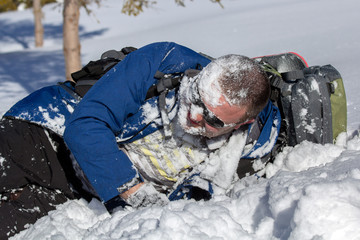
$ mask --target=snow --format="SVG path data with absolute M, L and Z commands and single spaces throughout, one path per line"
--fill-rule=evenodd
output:
M 204 101 L 210 105 L 215 107 L 221 105 L 220 98 L 225 89 L 227 90 L 224 96 L 227 102 L 231 104 L 241 105 L 244 101 L 250 90 L 246 84 L 241 91 L 232 91 L 234 84 L 240 84 L 237 82 L 230 81 L 231 76 L 239 76 L 243 75 L 248 71 L 253 71 L 255 70 L 249 59 L 240 55 L 230 54 L 225 56 L 218 58 L 214 60 L 203 69 L 199 74 L 198 79 L 199 91 Z M 226 81 L 218 82 L 217 79 L 226 79 Z M 239 78 L 239 80 L 244 80 L 244 78 Z
M 209 158 L 206 160 L 204 165 L 199 165 L 200 171 L 200 176 L 206 179 L 212 180 L 216 187 L 214 187 L 214 194 L 224 194 L 230 187 L 234 180 L 234 177 L 237 169 L 238 161 L 241 157 L 246 143 L 246 133 L 241 131 L 236 131 L 225 144 L 225 145 L 210 154 Z M 216 188 L 220 186 L 220 189 Z
M 249 157 L 254 158 L 261 156 L 263 156 L 268 153 L 271 152 L 272 148 L 274 145 L 277 139 L 276 134 L 277 136 L 277 126 L 279 126 L 279 122 L 278 120 L 274 120 L 274 124 L 271 129 L 271 134 L 270 132 L 269 140 L 261 147 L 256 149 L 249 154 L 249 152 L 245 153 L 250 155 L 249 156 Z M 259 168 L 256 168 L 253 166 L 256 171 Z M 256 143 L 257 142 L 253 143 L 256 144 Z M 250 151 L 252 150 L 251 148 Z M 261 163 L 261 160 L 260 161 Z
M 114 0 L 102 1 L 102 7 L 91 6 L 93 12 L 89 17 L 82 9 L 80 20 L 80 36 L 82 44 L 82 60 L 84 64 L 93 59 L 97 59 L 103 51 L 130 46 L 140 47 L 154 41 L 173 41 L 214 57 L 230 54 L 239 54 L 252 57 L 291 51 L 301 54 L 310 65 L 320 65 L 331 64 L 337 68 L 344 78 L 348 104 L 348 132 L 339 137 L 336 145 L 320 145 L 304 142 L 297 146 L 287 148 L 264 171 L 266 178 L 251 176 L 236 181 L 226 194 L 220 194 L 208 202 L 182 201 L 171 202 L 163 207 L 157 206 L 135 210 L 130 207 L 108 215 L 102 204 L 95 200 L 89 203 L 84 200 L 68 201 L 17 235 L 12 239 L 209 239 L 360 239 L 360 140 L 359 131 L 360 119 L 359 106 L 358 61 L 360 51 L 359 10 L 360 4 L 359 0 L 313 0 L 259 0 L 255 1 L 223 0 L 224 9 L 207 1 L 186 1 L 187 8 L 177 7 L 173 1 L 161 1 L 152 9 L 148 9 L 136 18 L 120 14 L 122 2 Z M 64 67 L 62 51 L 62 30 L 61 7 L 51 5 L 44 7 L 45 46 L 40 49 L 34 47 L 32 11 L 28 10 L 0 14 L 0 116 L 13 104 L 36 89 L 64 80 Z M 222 154 L 224 158 L 235 156 L 229 151 Z

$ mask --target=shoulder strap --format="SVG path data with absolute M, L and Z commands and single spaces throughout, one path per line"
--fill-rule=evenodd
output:
M 81 81 L 82 80 L 86 80 L 93 79 L 97 80 L 103 76 L 106 72 L 119 62 L 121 61 L 120 59 L 112 58 L 105 58 L 107 59 L 102 59 L 95 61 L 91 61 L 80 70 L 71 74 L 72 77 L 75 82 Z
M 73 89 L 66 85 L 68 84 L 65 83 L 72 83 L 69 81 L 65 81 L 67 82 L 58 82 L 57 84 L 67 92 L 75 99 L 78 101 L 82 100 L 81 99 L 81 95 L 80 97 Z
M 100 59 L 96 61 L 91 61 L 87 64 L 80 70 L 71 74 L 72 78 L 76 82 L 75 87 L 75 91 L 79 96 L 83 97 L 87 92 L 101 77 L 118 63 L 124 59 L 128 54 L 136 50 L 136 48 L 132 47 L 124 47 L 120 51 L 112 50 L 107 51 L 102 54 Z
M 297 79 L 301 79 L 305 77 L 303 70 L 297 70 L 293 71 L 281 73 L 281 76 L 284 81 L 292 81 Z
M 181 80 L 184 75 L 184 73 L 169 74 L 165 74 L 159 71 L 157 71 L 154 77 L 154 78 L 158 79 L 158 82 L 154 85 L 150 87 L 147 93 L 146 98 L 147 99 L 149 99 L 153 97 L 158 96 L 164 91 L 166 90 L 168 91 L 176 88 L 180 86 L 180 84 Z
M 169 139 L 171 136 L 170 121 L 168 115 L 168 113 L 166 107 L 166 96 L 168 92 L 169 91 L 178 87 L 179 87 L 181 78 L 183 77 L 183 74 L 181 73 L 174 76 L 171 74 L 165 74 L 159 71 L 157 71 L 154 77 L 158 79 L 158 80 L 157 84 L 153 86 L 148 90 L 147 95 L 147 99 L 155 96 L 159 96 L 159 106 L 162 120 L 164 129 L 165 139 Z
M 165 137 L 167 139 L 171 137 L 170 123 L 166 106 L 166 96 L 169 91 L 179 87 L 181 80 L 184 76 L 193 77 L 197 75 L 201 71 L 194 69 L 190 69 L 185 71 L 185 73 L 165 74 L 159 71 L 157 71 L 154 77 L 158 80 L 157 84 L 152 86 L 147 92 L 146 99 L 151 98 L 155 96 L 159 96 L 159 106 L 162 120 L 164 129 Z

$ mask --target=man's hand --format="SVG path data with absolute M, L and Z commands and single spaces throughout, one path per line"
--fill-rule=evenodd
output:
M 149 183 L 141 183 L 136 185 L 128 190 L 119 195 L 121 196 L 120 197 L 124 199 L 128 204 L 135 208 L 153 206 L 162 206 L 166 205 L 169 201 L 165 195 L 157 191 L 154 187 L 154 186 Z
M 136 185 L 124 192 L 120 194 L 120 197 L 124 200 L 126 201 L 130 195 L 136 192 L 144 183 L 143 181 L 142 183 L 140 183 Z

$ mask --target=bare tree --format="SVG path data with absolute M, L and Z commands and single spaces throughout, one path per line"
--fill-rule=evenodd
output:
M 35 31 L 35 46 L 37 47 L 41 47 L 43 46 L 44 30 L 43 26 L 42 21 L 43 16 L 41 6 L 41 0 L 33 0 L 33 8 Z
M 154 4 L 156 4 L 156 2 L 152 0 L 124 0 L 122 9 L 122 13 L 130 15 L 136 16 L 142 12 L 144 8 L 147 8 Z
M 77 71 L 81 68 L 81 61 L 80 52 L 81 46 L 80 44 L 78 28 L 79 28 L 80 4 L 79 0 L 64 0 L 63 17 L 63 49 L 65 61 L 66 75 L 66 80 L 72 80 L 71 73 Z
M 122 9 L 122 13 L 124 13 L 130 15 L 136 16 L 142 12 L 143 12 L 144 8 L 148 8 L 157 3 L 155 0 L 124 0 Z M 175 3 L 180 6 L 185 7 L 185 0 L 175 0 Z M 218 3 L 222 8 L 221 0 L 210 0 L 211 2 Z
M 80 12 L 79 10 L 81 6 L 85 8 L 88 14 L 91 12 L 87 7 L 88 4 L 94 2 L 99 5 L 101 0 L 64 0 L 63 17 L 63 48 L 65 61 L 66 75 L 66 80 L 72 80 L 71 73 L 77 71 L 81 69 L 81 62 L 80 51 L 81 47 L 79 37 L 79 20 Z M 135 16 L 142 12 L 144 8 L 149 8 L 152 4 L 156 4 L 156 0 L 124 0 L 123 4 L 122 13 Z M 186 0 L 175 0 L 176 4 L 181 6 L 185 6 L 184 1 Z M 221 5 L 221 0 L 209 0 L 216 3 L 218 3 Z

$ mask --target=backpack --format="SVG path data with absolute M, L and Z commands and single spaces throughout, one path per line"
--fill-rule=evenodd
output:
M 285 141 L 285 145 L 294 146 L 305 140 L 319 144 L 333 143 L 341 132 L 346 132 L 347 124 L 347 108 L 345 91 L 343 81 L 339 72 L 331 65 L 309 67 L 305 60 L 300 55 L 290 52 L 282 54 L 254 58 L 263 66 L 269 77 L 272 89 L 270 98 L 280 110 L 283 119 L 282 128 L 283 141 Z
M 331 65 L 309 67 L 304 58 L 297 54 L 292 52 L 252 58 L 261 64 L 269 77 L 271 85 L 271 94 L 270 99 L 280 110 L 282 119 L 281 128 L 277 143 L 270 154 L 262 159 L 262 162 L 270 161 L 286 146 L 294 146 L 305 140 L 319 144 L 333 143 L 339 134 L 346 131 L 347 123 L 347 110 L 345 90 L 340 73 Z M 79 71 L 72 74 L 75 84 L 75 92 L 82 98 L 92 85 L 114 66 L 123 59 L 131 52 L 137 49 L 133 47 L 125 47 L 121 51 L 111 50 L 103 53 L 100 60 L 95 61 L 91 61 Z M 181 78 L 187 73 L 166 74 L 157 71 L 154 77 L 158 79 L 158 83 L 150 88 L 147 94 L 146 99 L 156 96 L 160 96 L 159 104 L 161 109 L 165 108 L 165 95 L 168 90 L 176 88 L 180 85 Z M 242 161 L 241 171 L 245 173 L 254 172 L 252 165 L 253 160 L 249 161 Z M 207 55 L 199 53 L 211 59 Z
M 282 120 L 280 130 L 277 141 L 270 153 L 260 159 L 253 159 L 243 158 L 240 160 L 237 168 L 237 175 L 241 178 L 258 172 L 253 168 L 255 161 L 259 164 L 258 160 L 260 160 L 263 165 L 274 160 L 278 153 L 282 151 L 285 146 L 294 146 L 305 140 L 319 144 L 333 143 L 339 134 L 346 131 L 347 123 L 347 108 L 345 91 L 342 79 L 338 71 L 331 65 L 309 67 L 306 61 L 299 55 L 293 52 L 253 58 L 262 65 L 270 80 L 271 88 L 270 100 L 279 108 Z M 249 137 L 256 140 L 258 136 L 251 136 L 253 131 L 250 131 Z
M 95 61 L 91 61 L 87 64 L 80 70 L 71 74 L 71 76 L 75 83 L 75 93 L 79 95 L 82 99 L 87 92 L 96 82 L 98 80 L 108 71 L 127 56 L 130 53 L 138 49 L 131 47 L 124 47 L 119 51 L 113 50 L 109 50 L 103 53 L 100 59 Z

